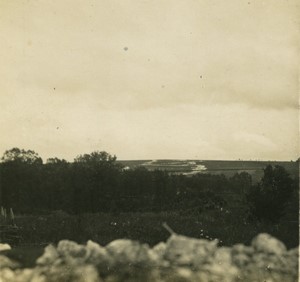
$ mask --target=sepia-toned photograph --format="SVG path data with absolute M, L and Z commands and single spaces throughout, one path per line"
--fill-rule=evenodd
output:
M 300 1 L 294 0 L 6 0 L 0 1 L 0 282 L 299 282 L 299 173 L 300 151 L 299 126 L 300 36 Z

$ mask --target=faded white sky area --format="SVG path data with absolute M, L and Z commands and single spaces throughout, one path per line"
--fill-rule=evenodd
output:
M 148 1 L 84 0 L 20 1 L 0 0 L 0 127 L 1 133 L 0 154 L 13 147 L 36 150 L 44 160 L 54 156 L 71 160 L 78 155 L 96 150 L 104 150 L 117 155 L 118 159 L 152 159 L 167 158 L 200 159 L 228 159 L 295 160 L 299 155 L 298 99 L 299 85 L 299 2 L 295 0 L 234 0 L 220 1 L 188 0 L 180 1 L 162 0 Z

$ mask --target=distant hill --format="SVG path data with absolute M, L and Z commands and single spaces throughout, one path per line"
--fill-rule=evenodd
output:
M 123 165 L 127 169 L 131 169 L 139 167 L 144 167 L 149 170 L 164 170 L 173 174 L 179 174 L 192 175 L 197 173 L 212 174 L 223 174 L 229 177 L 235 174 L 235 173 L 246 172 L 252 175 L 253 182 L 260 180 L 263 175 L 263 169 L 268 165 L 278 165 L 282 166 L 289 172 L 292 177 L 296 177 L 299 173 L 299 163 L 291 161 L 241 161 L 213 160 L 120 160 L 119 163 Z

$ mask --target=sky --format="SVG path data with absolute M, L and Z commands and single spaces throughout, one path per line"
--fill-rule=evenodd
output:
M 44 160 L 51 157 L 63 158 L 72 161 L 77 155 L 94 151 L 106 151 L 122 159 L 197 159 L 294 160 L 299 157 L 299 29 L 299 2 L 295 0 L 208 0 L 135 0 L 26 0 L 0 0 L 0 130 L 1 134 L 0 154 L 13 147 L 35 150 Z

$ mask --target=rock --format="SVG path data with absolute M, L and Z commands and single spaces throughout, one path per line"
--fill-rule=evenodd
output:
M 179 267 L 171 271 L 170 271 L 162 278 L 164 278 L 163 281 L 166 282 L 186 282 L 197 281 L 197 278 L 195 272 L 194 272 L 188 268 L 180 267 Z
M 20 265 L 16 262 L 3 255 L 0 255 L 0 269 L 5 268 L 9 268 L 14 269 L 19 267 Z
M 3 267 L 2 269 L 1 264 L 1 260 L 0 263 L 0 282 L 16 282 L 16 278 L 15 280 L 16 275 L 14 271 L 9 268 L 5 268 Z
M 292 257 L 299 258 L 299 247 L 295 247 L 297 248 L 290 249 L 287 253 L 288 255 Z
M 251 244 L 255 251 L 257 252 L 261 252 L 271 254 L 282 255 L 286 252 L 286 248 L 284 244 L 280 241 L 266 233 L 262 233 L 257 236 L 253 239 Z
M 234 264 L 240 268 L 242 268 L 246 266 L 250 261 L 254 252 L 254 249 L 251 247 L 246 246 L 242 244 L 237 244 L 232 247 L 231 252 L 232 256 L 232 260 L 233 264 Z
M 113 258 L 108 252 L 105 248 L 94 242 L 90 240 L 89 240 L 86 245 L 87 250 L 89 255 L 86 258 L 85 263 L 94 265 L 98 269 L 100 273 L 108 273 L 113 266 L 114 264 L 114 260 Z
M 10 269 L 6 268 L 2 270 L 0 270 L 0 281 L 3 282 L 47 282 L 46 277 L 36 272 L 35 269 L 20 269 L 13 271 Z
M 98 272 L 94 266 L 90 265 L 60 265 L 62 266 L 51 267 L 47 269 L 42 269 L 44 270 L 39 273 L 45 273 L 46 278 L 46 282 L 63 282 L 67 281 L 74 282 L 100 282 L 103 280 L 99 277 Z
M 53 263 L 58 259 L 59 259 L 59 255 L 56 249 L 53 245 L 48 245 L 44 250 L 44 252 L 42 256 L 37 259 L 36 263 L 39 265 L 49 265 Z
M 232 263 L 231 249 L 227 247 L 223 247 L 216 249 L 216 250 L 213 256 L 214 263 L 215 262 L 219 264 L 220 265 L 224 265 L 222 266 L 226 267 L 226 265 L 231 265 Z
M 242 268 L 246 266 L 249 262 L 250 261 L 250 257 L 244 253 L 240 253 L 232 256 L 233 262 L 237 267 Z
M 288 251 L 284 257 L 281 257 L 282 268 L 284 269 L 284 272 L 288 272 L 296 274 L 295 269 L 297 272 L 299 265 L 299 247 L 295 248 L 294 248 Z
M 160 242 L 151 249 L 149 251 L 149 255 L 152 261 L 161 268 L 167 268 L 170 266 L 170 262 L 166 260 L 165 259 L 165 255 L 166 245 L 164 242 Z
M 1 243 L 0 244 L 0 251 L 9 250 L 11 250 L 11 246 L 9 244 L 3 243 L 5 244 Z
M 263 269 L 267 268 L 268 264 L 268 255 L 265 253 L 259 252 L 257 252 L 253 255 L 251 263 L 253 263 L 255 268 L 258 269 Z
M 233 255 L 243 253 L 241 254 L 245 254 L 251 256 L 254 252 L 254 251 L 253 247 L 246 246 L 242 244 L 237 244 L 232 247 L 232 253 Z
M 166 248 L 167 248 L 166 243 L 162 242 L 159 243 L 152 248 L 153 253 L 155 253 L 159 259 L 160 257 L 162 260 L 165 254 Z
M 138 269 L 132 268 L 126 269 L 122 268 L 122 271 L 115 272 L 111 272 L 109 275 L 105 276 L 105 282 L 157 282 L 165 282 L 165 280 L 162 280 L 159 271 L 154 269 L 149 269 L 143 270 L 145 269 L 137 268 Z
M 231 248 L 227 247 L 217 247 L 217 241 L 212 241 L 190 238 L 184 236 L 173 234 L 166 243 L 160 243 L 151 249 L 148 245 L 129 240 L 116 240 L 104 247 L 92 241 L 88 241 L 86 245 L 80 245 L 74 242 L 66 240 L 60 241 L 57 248 L 51 245 L 45 248 L 44 254 L 36 261 L 37 265 L 31 269 L 21 269 L 19 265 L 3 255 L 0 255 L 0 282 L 63 282 L 68 281 L 82 282 L 86 281 L 97 282 L 174 282 L 192 282 L 196 281 L 207 282 L 223 282 L 252 281 L 287 282 L 298 281 L 298 267 L 299 249 L 297 248 L 287 251 L 285 247 L 281 242 L 267 234 L 261 234 L 254 238 L 250 247 L 239 244 L 235 245 Z
M 86 261 L 87 263 L 96 264 L 96 265 L 100 263 L 105 261 L 107 264 L 111 259 L 106 249 L 98 244 L 90 240 L 89 240 L 86 245 L 87 251 L 88 249 L 88 254 L 89 254 Z
M 165 255 L 165 259 L 169 261 L 171 265 L 186 266 L 200 267 L 201 264 L 208 260 L 210 256 L 214 253 L 217 247 L 217 241 L 211 241 L 199 239 L 189 238 L 184 236 L 178 235 L 173 234 L 168 240 L 166 246 Z
M 239 270 L 236 266 L 232 265 L 224 265 L 216 263 L 212 263 L 212 264 L 205 264 L 199 272 L 199 276 L 201 277 L 202 276 L 207 277 L 207 281 L 214 282 L 233 282 L 239 274 Z
M 44 251 L 44 253 L 41 257 L 37 259 L 36 263 L 41 266 L 46 265 L 56 264 L 57 265 L 61 263 L 74 264 L 84 264 L 89 256 L 90 254 L 89 250 L 84 246 L 80 245 L 75 242 L 67 240 L 63 240 L 58 243 L 57 249 L 51 245 L 47 246 Z
M 114 266 L 146 266 L 146 267 L 150 266 L 154 264 L 153 258 L 150 254 L 150 250 L 148 245 L 144 244 L 140 244 L 134 241 L 124 239 L 120 239 L 112 242 L 106 246 L 106 250 L 113 260 Z
M 86 247 L 82 245 L 80 245 L 75 242 L 67 240 L 63 240 L 59 242 L 57 247 L 57 251 L 60 256 L 66 257 L 70 257 L 75 258 L 79 261 L 84 261 L 89 254 L 88 255 L 88 251 Z
M 37 274 L 42 276 L 46 273 L 46 278 L 45 282 L 57 282 L 72 281 L 79 282 L 88 281 L 97 282 L 101 281 L 96 267 L 99 263 L 100 258 L 106 257 L 105 249 L 90 240 L 85 247 L 74 242 L 66 240 L 61 240 L 56 249 L 53 245 L 46 246 L 44 253 L 37 261 L 38 268 L 35 269 Z
M 215 250 L 214 254 L 210 256 L 209 260 L 205 264 L 199 265 L 198 269 L 200 274 L 199 274 L 202 278 L 202 280 L 205 276 L 207 281 L 226 281 L 230 282 L 235 280 L 239 273 L 239 268 L 233 263 L 232 256 L 232 252 L 231 248 L 225 247 L 220 247 Z

